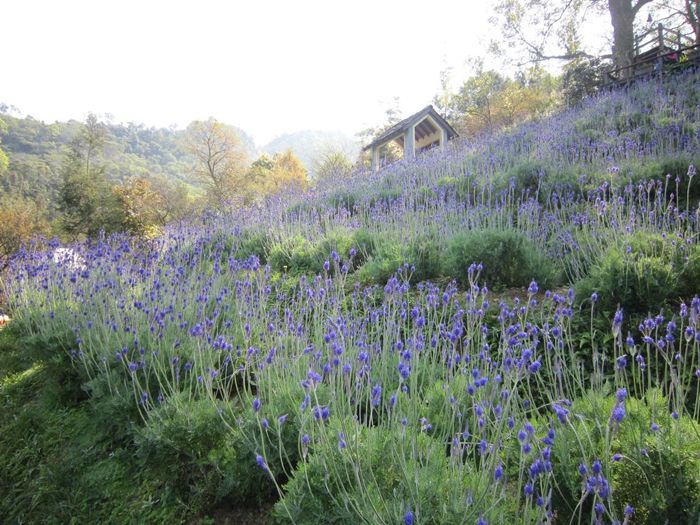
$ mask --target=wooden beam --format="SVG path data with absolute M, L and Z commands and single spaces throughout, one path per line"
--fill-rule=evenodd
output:
M 406 132 L 404 142 L 404 160 L 412 160 L 415 156 L 415 127 L 410 125 Z

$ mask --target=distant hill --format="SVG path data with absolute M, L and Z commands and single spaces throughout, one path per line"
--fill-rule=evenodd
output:
M 314 162 L 328 152 L 340 150 L 350 159 L 354 161 L 359 153 L 360 147 L 359 143 L 341 132 L 331 132 L 315 130 L 305 130 L 279 136 L 260 149 L 264 152 L 271 155 L 291 148 L 296 156 L 302 161 L 313 179 Z
M 29 116 L 21 118 L 7 112 L 0 112 L 0 119 L 6 124 L 6 130 L 0 132 L 0 142 L 9 159 L 9 170 L 0 180 L 0 194 L 16 195 L 45 203 L 50 209 L 57 201 L 57 193 L 61 178 L 61 169 L 71 142 L 82 129 L 82 123 L 75 120 L 48 124 Z M 106 129 L 105 145 L 97 161 L 105 167 L 107 178 L 115 183 L 134 175 L 162 177 L 169 181 L 182 183 L 196 189 L 200 183 L 191 174 L 192 160 L 183 149 L 182 141 L 185 131 L 171 128 L 156 128 L 134 123 L 122 124 L 105 123 Z M 253 138 L 238 127 L 230 126 L 238 133 L 251 161 L 258 155 Z
M 72 141 L 83 128 L 83 124 L 75 119 L 65 122 L 46 123 L 30 116 L 23 116 L 8 106 L 0 105 L 0 118 L 6 125 L 0 127 L 0 145 L 9 158 L 9 168 L 0 181 L 0 196 L 9 195 L 31 199 L 47 210 L 49 217 L 55 217 L 58 192 L 62 179 L 61 170 Z M 105 122 L 106 136 L 104 145 L 96 161 L 104 167 L 108 180 L 116 183 L 134 176 L 145 176 L 165 179 L 170 182 L 185 184 L 191 191 L 198 192 L 201 184 L 192 174 L 193 160 L 183 148 L 184 129 L 146 127 L 142 124 Z M 313 177 L 314 162 L 327 152 L 340 150 L 353 160 L 358 156 L 359 144 L 340 132 L 303 131 L 282 135 L 258 150 L 252 137 L 239 127 L 231 126 L 238 134 L 252 163 L 262 151 L 271 155 L 291 148 Z

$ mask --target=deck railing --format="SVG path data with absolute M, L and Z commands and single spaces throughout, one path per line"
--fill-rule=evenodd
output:
M 604 88 L 619 86 L 643 78 L 653 76 L 659 76 L 689 67 L 698 67 L 700 63 L 700 44 L 696 43 L 693 37 L 682 33 L 678 29 L 665 28 L 661 23 L 658 26 L 636 36 L 634 42 L 634 57 L 630 65 L 616 68 L 607 71 Z

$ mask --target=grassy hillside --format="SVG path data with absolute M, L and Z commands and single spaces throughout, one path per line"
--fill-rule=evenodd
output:
M 313 524 L 340 523 L 432 524 L 491 523 L 697 523 L 700 513 L 700 261 L 697 165 L 700 158 L 700 76 L 687 74 L 667 83 L 646 82 L 587 101 L 584 105 L 492 137 L 456 144 L 380 170 L 328 182 L 309 193 L 282 195 L 250 209 L 179 225 L 149 242 L 121 236 L 66 246 L 39 246 L 19 253 L 2 282 L 12 323 L 0 333 L 4 376 L 0 384 L 6 417 L 0 424 L 0 512 L 9 522 L 238 522 L 274 505 L 261 522 Z

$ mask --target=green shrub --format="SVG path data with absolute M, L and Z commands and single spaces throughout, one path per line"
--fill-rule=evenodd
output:
M 578 470 L 579 464 L 585 464 L 589 470 L 594 459 L 599 459 L 603 466 L 603 473 L 610 483 L 615 513 L 620 518 L 626 505 L 631 505 L 635 510 L 632 522 L 641 524 L 674 523 L 684 524 L 696 523 L 700 510 L 700 466 L 697 460 L 700 426 L 686 417 L 674 421 L 669 412 L 667 400 L 657 391 L 650 391 L 644 400 L 626 399 L 626 416 L 617 428 L 611 428 L 609 418 L 616 403 L 615 397 L 592 392 L 575 401 L 570 409 L 569 423 L 564 427 L 559 427 L 552 448 L 552 459 L 558 483 L 553 499 L 554 511 L 566 522 L 577 519 L 579 510 L 575 507 L 581 498 L 583 479 Z M 583 507 L 584 515 L 590 512 L 591 497 Z M 620 461 L 612 461 L 613 454 L 620 454 Z M 659 430 L 651 431 L 652 422 L 659 426 Z
M 444 262 L 443 273 L 457 280 L 463 284 L 467 284 L 467 270 L 472 263 L 483 263 L 483 268 L 480 281 L 492 288 L 518 287 L 527 286 L 534 278 L 542 288 L 552 286 L 558 281 L 557 273 L 551 262 L 542 254 L 536 245 L 520 232 L 508 230 L 476 230 L 458 234 L 450 240 Z
M 367 284 L 385 284 L 397 271 L 402 265 L 407 264 L 412 267 L 411 282 L 418 282 L 435 278 L 440 275 L 441 267 L 441 254 L 434 235 L 422 234 L 406 242 L 402 245 L 395 241 L 367 235 L 366 241 L 360 244 L 360 250 L 366 250 L 368 246 L 370 254 L 358 270 L 356 275 L 361 282 Z
M 599 295 L 598 310 L 609 313 L 614 311 L 618 305 L 628 314 L 639 314 L 656 313 L 661 308 L 681 298 L 690 298 L 700 292 L 700 247 L 693 245 L 687 245 L 676 240 L 653 233 L 639 232 L 623 238 L 619 243 L 610 247 L 599 262 L 592 267 L 588 277 L 576 283 L 576 294 L 580 301 L 589 298 L 594 291 Z
M 251 256 L 257 256 L 262 264 L 267 263 L 267 257 L 272 241 L 267 233 L 252 231 L 246 231 L 241 234 L 238 241 L 238 245 L 235 252 L 235 257 L 240 260 L 248 259 Z
M 301 236 L 296 236 L 284 239 L 272 246 L 269 253 L 268 261 L 273 270 L 280 272 L 290 272 L 298 274 L 316 274 L 322 272 L 322 263 L 317 256 L 315 248 L 310 241 Z
M 617 188 L 621 188 L 630 183 L 637 185 L 641 182 L 653 180 L 662 181 L 667 187 L 667 198 L 672 193 L 677 194 L 675 201 L 683 211 L 688 203 L 692 209 L 700 199 L 700 182 L 696 177 L 691 180 L 687 175 L 690 164 L 700 167 L 700 157 L 679 154 L 672 157 L 665 157 L 654 159 L 645 159 L 641 161 L 631 161 L 620 166 L 620 172 L 612 179 Z M 676 185 L 677 177 L 680 182 Z
M 510 168 L 505 174 L 502 184 L 513 187 L 515 195 L 519 195 L 526 192 L 533 196 L 537 193 L 542 183 L 549 178 L 549 171 L 547 166 L 543 163 L 530 160 L 526 160 Z
M 211 495 L 201 493 L 202 487 L 215 484 L 211 477 L 219 478 L 218 470 L 209 457 L 212 451 L 222 446 L 227 434 L 226 428 L 214 405 L 208 400 L 179 403 L 168 400 L 164 405 L 152 411 L 146 425 L 137 431 L 135 439 L 139 457 L 149 473 L 185 501 L 190 500 L 194 495 L 201 499 L 200 504 L 212 499 Z M 191 494 L 193 490 L 200 491 L 200 494 Z
M 349 211 L 352 212 L 359 199 L 358 195 L 348 190 L 338 190 L 330 195 L 328 198 L 328 204 L 333 208 L 339 209 L 340 208 L 344 208 Z
M 364 284 L 384 284 L 396 273 L 398 269 L 403 263 L 402 251 L 400 245 L 396 242 L 385 240 L 380 243 L 375 253 L 366 260 L 356 272 L 356 276 L 359 281 Z
M 377 236 L 365 228 L 357 229 L 353 234 L 353 246 L 356 250 L 356 255 L 354 259 L 355 268 L 361 266 L 366 260 L 374 255 L 377 250 Z
M 378 205 L 389 205 L 392 203 L 401 199 L 404 193 L 403 189 L 399 187 L 383 187 L 369 198 L 367 202 L 367 207 L 374 207 Z
M 448 458 L 443 444 L 424 434 L 417 434 L 407 429 L 391 430 L 381 427 L 363 427 L 351 419 L 342 423 L 334 421 L 317 433 L 310 445 L 310 451 L 305 461 L 301 463 L 286 486 L 283 499 L 275 505 L 274 515 L 277 523 L 330 524 L 353 523 L 402 523 L 407 510 L 413 510 L 417 524 L 445 524 L 474 523 L 481 515 L 493 523 L 516 522 L 515 503 L 504 493 L 485 489 L 483 474 L 470 470 L 469 466 Z M 465 506 L 465 494 L 470 494 L 475 504 Z M 347 447 L 339 447 L 340 434 Z
M 438 235 L 434 232 L 432 233 L 422 234 L 411 240 L 406 249 L 405 254 L 405 261 L 412 265 L 414 269 L 412 276 L 412 282 L 419 282 L 436 278 L 440 275 L 441 269 L 441 253 L 437 241 Z
M 445 176 L 438 179 L 436 186 L 439 190 L 443 190 L 449 195 L 453 195 L 458 201 L 467 202 L 471 193 L 474 192 L 469 190 L 473 180 L 468 176 L 456 177 Z
M 327 233 L 317 244 L 315 249 L 317 258 L 321 263 L 326 260 L 331 260 L 331 252 L 336 251 L 343 262 L 348 261 L 350 249 L 354 247 L 354 234 L 346 230 L 335 230 Z

